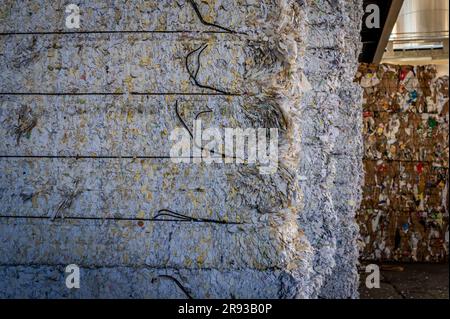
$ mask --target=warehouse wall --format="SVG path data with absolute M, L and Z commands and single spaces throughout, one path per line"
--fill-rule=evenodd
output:
M 216 1 L 141 1 L 134 3 L 91 1 L 80 2 L 82 33 L 67 33 L 63 1 L 4 1 L 0 7 L 1 24 L 0 51 L 0 127 L 2 141 L 0 163 L 0 296 L 5 297 L 65 297 L 240 298 L 247 297 L 274 298 L 357 297 L 355 240 L 357 235 L 354 213 L 359 201 L 359 186 L 362 169 L 356 175 L 340 166 L 361 167 L 360 92 L 352 82 L 359 48 L 360 1 L 280 1 L 220 0 Z M 190 130 L 194 118 L 200 117 L 206 127 L 278 128 L 278 170 L 273 174 L 261 174 L 261 162 L 253 165 L 174 163 L 169 159 L 170 135 L 175 128 Z M 69 290 L 64 284 L 64 267 L 72 263 L 81 267 L 81 288 Z
M 448 260 L 448 161 L 449 151 L 448 136 L 449 128 L 448 77 L 437 78 L 436 66 L 363 65 L 359 69 L 357 80 L 364 89 L 364 151 L 365 183 L 362 203 L 358 215 L 364 247 L 362 253 L 362 258 L 372 260 L 436 262 Z

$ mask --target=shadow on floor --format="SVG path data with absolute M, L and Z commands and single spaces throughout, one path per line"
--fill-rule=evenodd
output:
M 364 270 L 367 263 L 364 263 L 361 268 L 360 275 L 360 299 L 449 299 L 449 267 L 448 263 L 444 264 L 377 264 L 380 268 L 380 288 L 376 288 L 368 289 L 365 284 L 367 275 Z

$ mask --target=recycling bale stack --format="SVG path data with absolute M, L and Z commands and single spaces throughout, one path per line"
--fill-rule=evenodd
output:
M 358 229 L 355 219 L 361 196 L 360 192 L 363 180 L 362 157 L 362 89 L 352 80 L 358 68 L 357 60 L 361 47 L 359 36 L 363 11 L 362 1 L 307 1 L 307 46 L 305 52 L 305 74 L 310 84 L 310 91 L 305 93 L 301 103 L 302 109 L 301 123 L 303 133 L 301 159 L 300 163 L 301 185 L 304 195 L 304 211 L 299 218 L 305 226 L 307 236 L 314 248 L 313 278 L 321 286 L 314 295 L 323 298 L 358 298 L 358 251 L 357 247 Z
M 383 64 L 378 66 L 361 64 L 356 80 L 364 88 L 364 152 L 365 180 L 363 200 L 358 216 L 364 248 L 361 257 L 368 260 L 435 262 L 448 261 L 448 158 L 449 154 L 448 133 L 449 125 L 448 76 L 438 78 L 436 69 L 433 65 L 419 66 L 404 66 Z
M 315 21 L 324 7 L 328 13 L 324 19 L 346 25 L 351 20 L 352 30 L 343 35 L 335 26 L 328 39 L 338 45 L 342 35 L 354 44 L 359 42 L 359 16 L 350 14 L 361 7 L 360 1 L 339 1 L 339 11 L 325 0 L 311 3 L 289 0 L 263 0 L 173 1 L 111 2 L 107 1 L 80 2 L 81 26 L 75 33 L 65 27 L 65 1 L 6 1 L 0 8 L 0 83 L 0 171 L 0 296 L 4 298 L 18 297 L 225 298 L 315 298 L 327 282 L 334 287 L 329 297 L 352 297 L 357 296 L 356 255 L 338 245 L 352 245 L 355 239 L 354 200 L 335 207 L 329 197 L 338 195 L 332 175 L 333 163 L 327 158 L 319 163 L 330 150 L 307 140 L 322 140 L 322 134 L 306 123 L 304 95 L 309 87 L 305 74 L 314 72 L 306 69 L 308 42 L 316 40 L 305 32 L 309 13 Z M 192 135 L 193 121 L 200 118 L 204 128 L 278 128 L 278 169 L 267 172 L 263 163 L 232 164 L 196 162 L 178 163 L 171 158 L 171 133 L 176 129 Z M 345 163 L 359 165 L 359 158 L 351 157 L 360 139 L 348 131 L 360 110 L 359 95 L 352 85 L 357 45 L 335 47 L 342 64 L 333 65 L 336 56 L 313 56 L 316 64 L 330 64 L 339 71 L 327 73 L 325 84 L 312 80 L 313 86 L 325 99 L 330 85 L 340 82 L 343 87 L 335 96 L 342 108 L 331 116 L 335 124 L 325 127 L 351 145 Z M 68 289 L 65 284 L 65 266 L 75 264 L 81 268 L 80 289 Z M 335 106 L 328 100 L 314 108 L 322 115 Z M 353 197 L 356 181 L 339 187 Z M 314 204 L 325 199 L 331 210 L 323 211 Z M 340 276 L 332 276 L 332 269 L 339 269 Z M 309 114 L 310 121 L 319 119 Z

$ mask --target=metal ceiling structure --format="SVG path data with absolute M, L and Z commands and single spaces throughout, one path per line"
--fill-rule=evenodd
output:
M 394 41 L 394 49 L 417 49 L 434 47 L 439 46 L 444 39 L 448 39 L 449 33 L 449 23 L 448 19 L 449 9 L 449 3 L 445 0 L 429 0 L 425 1 L 421 0 L 405 0 L 397 20 L 390 37 L 390 41 Z
M 391 34 L 382 62 L 400 64 L 409 64 L 413 65 L 424 64 L 434 64 L 438 66 L 438 71 L 441 75 L 448 74 L 449 54 L 449 22 L 448 18 L 449 10 L 449 3 L 445 0 L 405 0 L 402 8 Z
M 380 12 L 380 28 L 368 28 L 365 22 L 370 13 L 366 13 L 363 19 L 363 24 L 361 34 L 363 49 L 359 58 L 359 62 L 376 63 L 385 62 L 399 64 L 436 64 L 448 67 L 449 41 L 449 3 L 445 0 L 364 0 L 364 8 L 372 4 L 378 5 Z

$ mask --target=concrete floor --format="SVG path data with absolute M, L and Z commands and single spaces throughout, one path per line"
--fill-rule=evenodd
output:
M 449 299 L 449 265 L 448 264 L 379 264 L 381 272 L 380 288 L 367 289 L 365 283 L 367 274 L 364 271 L 365 267 L 363 264 L 360 276 L 360 295 L 361 299 Z

